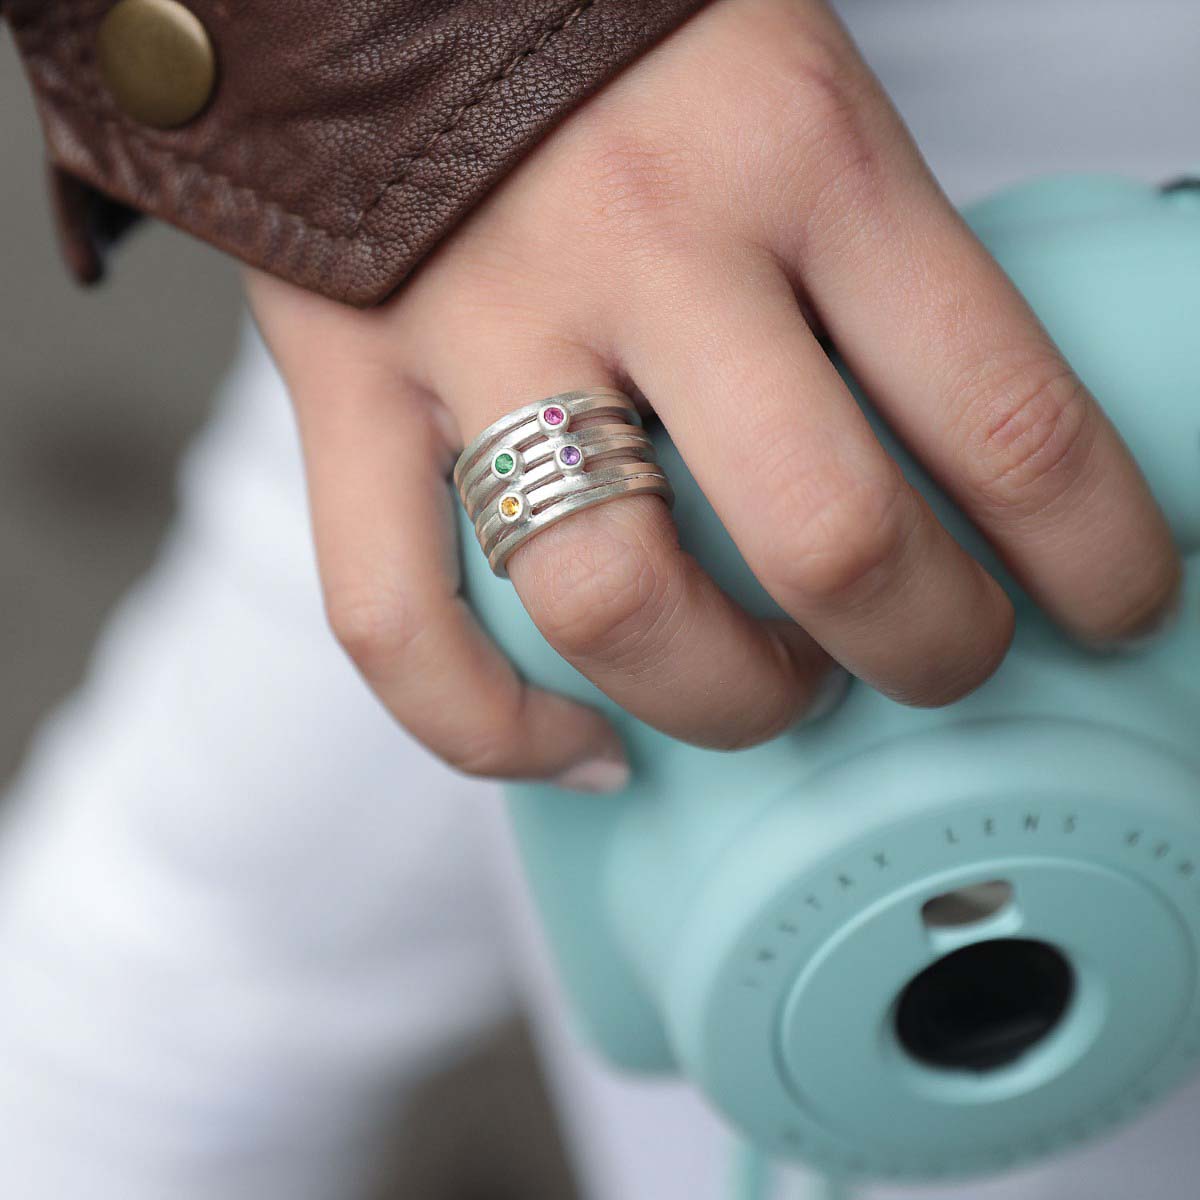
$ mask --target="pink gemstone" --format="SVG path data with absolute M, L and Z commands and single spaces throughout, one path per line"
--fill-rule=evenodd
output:
M 550 406 L 543 412 L 544 419 L 547 424 L 556 426 L 562 424 L 565 419 L 565 413 L 563 409 L 556 406 Z
M 562 449 L 560 457 L 564 466 L 573 467 L 579 464 L 582 457 L 581 452 L 576 446 L 567 446 Z

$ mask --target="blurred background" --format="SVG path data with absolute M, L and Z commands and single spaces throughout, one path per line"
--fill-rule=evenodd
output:
M 36 722 L 81 679 L 93 639 L 113 604 L 151 561 L 173 512 L 173 476 L 182 451 L 207 414 L 212 393 L 232 353 L 242 309 L 236 269 L 230 261 L 165 226 L 146 223 L 125 248 L 111 279 L 87 293 L 72 284 L 60 262 L 44 193 L 41 138 L 30 96 L 7 31 L 0 27 L 0 421 L 0 790 L 17 768 Z M 396 1128 L 395 1155 L 378 1200 L 568 1200 L 574 1193 L 525 1029 L 515 1021 L 487 1038 L 469 1057 L 427 1085 Z
M 173 477 L 182 449 L 207 416 L 213 389 L 232 353 L 241 311 L 236 269 L 225 258 L 163 226 L 147 224 L 122 252 L 112 279 L 97 291 L 81 292 L 60 265 L 44 196 L 41 140 L 29 95 L 6 31 L 0 27 L 0 488 L 0 791 L 17 768 L 36 722 L 81 679 L 94 636 L 125 589 L 150 563 L 174 509 Z M 944 0 L 838 0 L 837 5 L 899 105 L 943 183 L 957 202 L 1048 170 L 1112 170 L 1159 180 L 1196 166 L 1195 118 L 1198 97 L 1196 0 L 1026 0 L 952 5 Z M 396 1129 L 391 1167 L 376 1200 L 565 1200 L 574 1192 L 524 1027 L 515 1023 L 497 1030 L 451 1070 L 428 1083 Z

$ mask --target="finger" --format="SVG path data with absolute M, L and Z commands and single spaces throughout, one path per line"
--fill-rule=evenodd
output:
M 1012 633 L 1012 608 L 999 585 L 948 534 L 881 445 L 801 316 L 787 280 L 774 261 L 754 252 L 730 252 L 709 262 L 691 262 L 677 274 L 669 291 L 645 294 L 632 305 L 624 351 L 633 377 L 656 398 L 658 409 L 694 474 L 755 573 L 774 598 L 840 662 L 889 696 L 914 704 L 935 705 L 958 698 L 986 679 L 1002 659 Z
M 314 297 L 289 311 L 281 361 L 290 384 L 304 446 L 315 537 L 329 619 L 340 641 L 384 704 L 409 731 L 442 759 L 469 773 L 489 777 L 544 778 L 585 791 L 615 791 L 629 779 L 624 752 L 612 727 L 595 711 L 525 684 L 483 632 L 460 595 L 451 493 L 446 482 L 453 455 L 425 398 L 399 384 L 391 374 L 370 369 L 338 313 L 324 312 L 326 303 Z
M 889 423 L 988 537 L 1035 600 L 1073 634 L 1095 643 L 1121 640 L 1152 629 L 1172 607 L 1181 583 L 1181 564 L 1163 515 L 1118 433 L 1016 289 L 943 196 L 881 90 L 870 86 L 861 95 L 864 110 L 854 168 L 833 186 L 792 198 L 796 207 L 775 241 L 846 361 Z M 795 216 L 807 202 L 815 207 L 802 221 Z
M 539 628 L 556 649 L 609 696 L 643 720 L 683 740 L 731 749 L 761 741 L 829 703 L 829 692 L 844 678 L 807 634 L 787 621 L 756 621 L 732 602 L 679 546 L 668 508 L 657 497 L 635 496 L 581 511 L 539 533 L 514 552 L 507 565 L 509 576 Z M 458 359 L 444 372 L 438 388 L 460 419 L 466 441 L 506 411 L 533 400 L 580 387 L 613 386 L 611 374 L 589 351 L 575 347 L 543 348 L 500 368 L 514 341 L 501 333 L 493 350 Z

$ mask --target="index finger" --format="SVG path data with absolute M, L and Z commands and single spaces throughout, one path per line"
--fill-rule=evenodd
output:
M 990 540 L 1023 587 L 1062 626 L 1082 640 L 1103 645 L 1138 637 L 1160 625 L 1175 606 L 1182 580 L 1182 564 L 1166 520 L 1121 437 L 1017 289 L 942 193 L 881 90 L 869 134 L 872 186 L 839 190 L 838 229 L 819 241 L 784 232 L 780 249 L 846 362 L 889 424 Z

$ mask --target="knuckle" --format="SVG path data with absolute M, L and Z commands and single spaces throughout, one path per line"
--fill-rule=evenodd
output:
M 356 587 L 352 589 L 342 588 L 328 590 L 325 599 L 326 618 L 335 637 L 350 658 L 367 677 L 373 677 L 405 657 L 420 634 L 420 623 L 412 620 L 401 597 L 386 589 Z
M 891 578 L 917 525 L 918 515 L 914 494 L 905 482 L 899 477 L 887 484 L 861 482 L 832 492 L 801 521 L 782 524 L 786 531 L 771 551 L 767 575 L 786 592 L 823 607 L 841 606 L 869 598 Z
M 602 659 L 614 665 L 639 662 L 647 643 L 670 617 L 672 606 L 667 574 L 643 548 L 631 547 L 625 540 L 601 535 L 573 543 L 556 559 L 527 603 L 535 623 L 550 642 L 569 659 Z
M 576 218 L 587 232 L 623 238 L 643 236 L 648 230 L 660 235 L 681 227 L 678 218 L 681 207 L 693 195 L 692 172 L 682 141 L 642 130 L 606 130 L 593 133 L 570 192 Z
M 880 140 L 875 131 L 877 103 L 869 74 L 854 54 L 838 44 L 820 40 L 799 50 L 786 74 L 782 96 L 778 98 L 790 119 L 785 122 L 793 164 L 790 173 L 804 198 L 806 236 L 828 238 L 836 228 L 855 224 L 850 220 L 881 195 L 886 177 Z
M 821 105 L 827 101 L 840 101 L 854 88 L 861 86 L 870 74 L 855 45 L 842 29 L 823 21 L 815 21 L 798 7 L 778 14 L 780 23 L 771 42 L 770 60 L 760 66 L 758 77 L 773 80 L 785 91 L 780 96 L 777 88 L 766 88 L 777 104 L 791 94 L 805 111 L 822 111 Z
M 1014 368 L 987 371 L 974 389 L 979 398 L 965 409 L 973 430 L 968 438 L 966 462 L 974 489 L 991 508 L 1020 517 L 1035 515 L 1055 503 L 1079 476 L 1091 447 L 1096 427 L 1096 404 L 1080 381 L 1059 358 L 1020 364 Z

